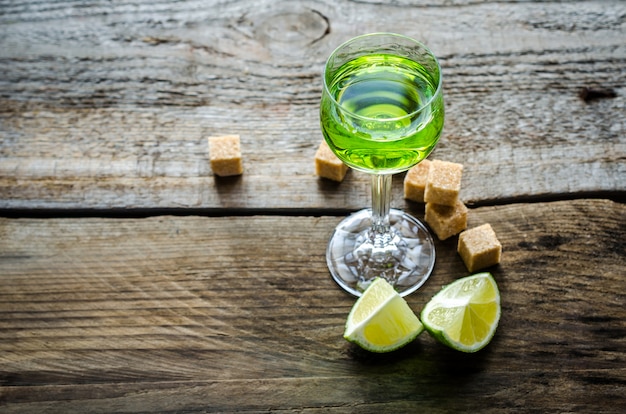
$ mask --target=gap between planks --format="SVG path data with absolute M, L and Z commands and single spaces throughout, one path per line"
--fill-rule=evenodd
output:
M 311 216 L 315 217 L 328 216 L 342 217 L 358 211 L 354 209 L 320 208 L 184 208 L 157 208 L 114 208 L 110 209 L 74 208 L 63 209 L 59 208 L 15 209 L 0 209 L 0 217 L 7 218 L 83 218 L 94 217 L 128 219 L 144 218 L 168 215 L 173 216 L 199 216 L 203 217 L 248 216 Z M 626 205 L 626 190 L 614 192 L 589 192 L 562 194 L 555 194 L 485 200 L 467 203 L 468 208 L 474 208 L 515 204 L 522 204 L 543 203 L 584 199 L 605 199 Z M 423 205 L 416 203 L 411 204 L 415 206 L 410 212 L 423 212 Z M 394 206 L 400 209 L 404 206 Z

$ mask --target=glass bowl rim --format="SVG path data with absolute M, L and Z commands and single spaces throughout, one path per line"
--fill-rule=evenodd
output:
M 421 112 L 426 108 L 431 105 L 434 100 L 441 94 L 443 79 L 441 67 L 439 60 L 430 48 L 429 48 L 421 42 L 405 35 L 389 32 L 373 32 L 353 37 L 342 43 L 334 49 L 327 59 L 324 65 L 323 76 L 323 91 L 337 108 L 350 116 L 364 121 L 391 122 L 396 122 L 403 119 L 410 118 Z M 347 45 L 358 40 L 369 37 L 374 37 L 376 36 L 386 36 L 399 38 L 410 41 L 428 53 L 433 59 L 436 65 L 438 71 L 439 77 L 436 90 L 427 102 L 426 102 L 417 109 L 410 113 L 400 117 L 380 119 L 363 116 L 357 114 L 341 106 L 341 105 L 330 92 L 326 77 L 327 68 L 330 61 L 336 54 L 341 49 Z

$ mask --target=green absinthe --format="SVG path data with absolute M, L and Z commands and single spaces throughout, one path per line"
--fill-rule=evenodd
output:
M 439 73 L 431 74 L 420 64 L 412 60 L 390 54 L 374 54 L 360 57 L 346 63 L 337 70 L 331 79 L 326 79 L 330 95 L 324 92 L 321 104 L 321 118 L 322 130 L 328 143 L 337 156 L 351 167 L 365 172 L 394 173 L 406 170 L 428 156 L 435 146 L 443 129 L 444 113 L 442 93 L 437 88 Z

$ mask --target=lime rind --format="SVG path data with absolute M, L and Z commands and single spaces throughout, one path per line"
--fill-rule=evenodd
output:
M 485 347 L 492 339 L 498 326 L 501 313 L 500 296 L 497 285 L 491 274 L 488 271 L 457 280 L 446 286 L 429 301 L 421 312 L 421 320 L 426 330 L 435 338 L 442 343 L 456 350 L 470 353 L 475 352 Z M 444 323 L 453 320 L 452 324 Z M 471 294 L 477 292 L 481 295 Z

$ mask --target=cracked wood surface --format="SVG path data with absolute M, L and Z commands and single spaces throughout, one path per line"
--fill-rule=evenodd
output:
M 1 413 L 42 412 L 430 412 L 626 412 L 626 314 L 624 308 L 626 134 L 625 125 L 626 4 L 618 0 L 497 2 L 477 0 L 304 1 L 132 0 L 116 2 L 74 0 L 55 2 L 0 0 L 0 217 L 0 332 L 0 409 Z M 470 206 L 469 227 L 490 222 L 503 245 L 502 264 L 490 269 L 501 287 L 503 315 L 493 343 L 475 355 L 452 352 L 424 333 L 403 350 L 385 355 L 371 355 L 342 340 L 343 325 L 354 301 L 333 283 L 324 262 L 325 245 L 334 226 L 350 211 L 370 205 L 368 176 L 351 171 L 340 185 L 314 176 L 313 157 L 321 138 L 318 113 L 323 63 L 334 48 L 352 36 L 373 31 L 395 31 L 423 40 L 442 61 L 447 116 L 443 136 L 432 157 L 465 164 L 461 198 Z M 467 274 L 452 238 L 436 244 L 437 262 L 430 280 L 407 300 L 416 313 L 445 284 Z M 241 177 L 218 179 L 209 169 L 206 136 L 220 134 L 240 134 L 245 171 Z M 403 200 L 401 173 L 394 178 L 393 204 L 423 219 L 423 206 Z
M 502 317 L 494 339 L 483 351 L 467 355 L 448 349 L 425 333 L 401 351 L 383 355 L 369 354 L 342 339 L 344 322 L 354 301 L 334 284 L 327 271 L 323 253 L 328 236 L 339 217 L 289 217 L 271 216 L 231 217 L 163 216 L 141 219 L 0 219 L 0 389 L 2 412 L 283 412 L 507 412 L 623 412 L 626 407 L 623 391 L 626 383 L 626 318 L 624 276 L 626 206 L 598 199 L 476 208 L 470 211 L 470 227 L 490 222 L 503 244 L 502 263 L 491 270 L 498 283 L 502 299 Z M 438 258 L 433 275 L 420 290 L 406 299 L 416 313 L 442 286 L 468 273 L 455 250 L 455 240 L 436 243 Z
M 281 1 L 177 2 L 132 1 L 120 4 L 3 2 L 0 15 L 0 183 L 0 209 L 147 209 L 151 208 L 250 209 L 357 209 L 369 205 L 369 177 L 352 171 L 339 187 L 314 176 L 313 158 L 321 137 L 318 111 L 323 63 L 334 47 L 356 34 L 375 31 L 397 31 L 424 41 L 439 56 L 443 68 L 447 118 L 441 141 L 431 157 L 465 164 L 463 198 L 468 203 L 488 204 L 502 200 L 557 199 L 561 196 L 624 198 L 626 169 L 625 108 L 626 79 L 625 4 L 619 1 L 494 3 L 456 1 L 439 8 L 428 2 Z M 239 180 L 216 180 L 209 167 L 206 136 L 219 134 L 241 134 L 244 174 Z M 394 206 L 403 208 L 402 173 L 394 179 Z M 612 93 L 579 95 L 583 88 L 602 89 Z

